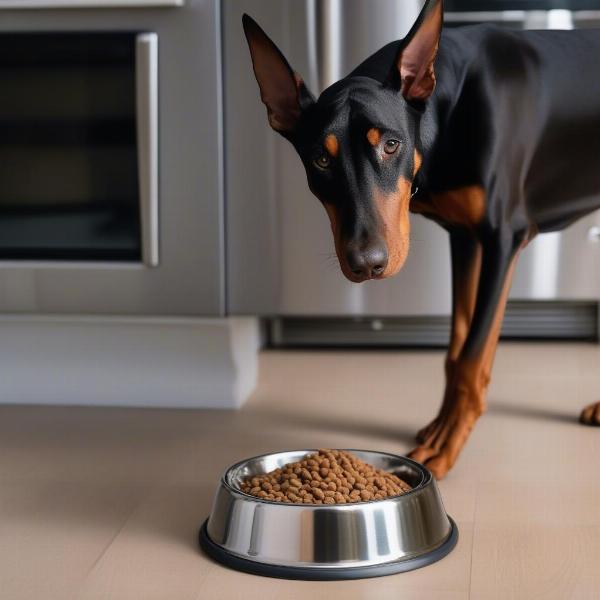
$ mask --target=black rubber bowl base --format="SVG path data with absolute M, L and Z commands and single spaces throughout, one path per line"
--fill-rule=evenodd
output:
M 330 568 L 324 567 L 294 567 L 273 565 L 249 560 L 230 553 L 211 540 L 207 532 L 207 519 L 202 526 L 199 533 L 199 544 L 206 554 L 216 561 L 232 569 L 252 574 L 283 579 L 325 581 L 344 580 L 378 577 L 415 570 L 436 562 L 446 556 L 455 546 L 458 540 L 458 529 L 454 521 L 450 517 L 451 531 L 447 539 L 441 546 L 430 552 L 420 556 L 371 566 Z

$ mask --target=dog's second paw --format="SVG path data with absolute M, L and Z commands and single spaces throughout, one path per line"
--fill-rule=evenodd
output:
M 407 455 L 414 460 L 423 464 L 428 468 L 436 479 L 439 480 L 443 479 L 448 473 L 452 466 L 451 458 L 445 453 L 435 454 L 429 458 L 425 458 L 431 454 L 431 449 L 420 445 Z
M 600 401 L 589 405 L 583 409 L 580 415 L 579 419 L 582 424 L 596 426 L 600 426 Z

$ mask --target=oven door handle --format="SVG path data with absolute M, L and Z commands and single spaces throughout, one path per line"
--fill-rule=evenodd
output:
M 136 8 L 147 7 L 175 7 L 183 5 L 184 0 L 0 0 L 0 9 L 51 9 L 110 8 L 118 8 L 131 6 Z
M 159 260 L 158 158 L 158 37 L 156 33 L 139 33 L 136 38 L 136 117 L 138 160 L 138 171 L 142 251 L 142 262 L 149 267 L 158 266 Z

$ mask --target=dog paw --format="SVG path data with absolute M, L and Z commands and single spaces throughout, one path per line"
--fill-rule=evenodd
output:
M 436 480 L 440 480 L 444 478 L 453 466 L 453 460 L 449 453 L 445 451 L 437 453 L 430 448 L 423 446 L 419 446 L 407 455 L 414 460 L 421 463 L 428 468 L 436 479 Z
M 585 407 L 582 411 L 579 419 L 582 424 L 594 426 L 600 426 L 600 402 L 596 402 Z
M 417 434 L 418 446 L 407 455 L 427 467 L 438 480 L 444 478 L 454 465 L 472 430 L 481 412 L 468 406 L 459 405 L 439 416 Z

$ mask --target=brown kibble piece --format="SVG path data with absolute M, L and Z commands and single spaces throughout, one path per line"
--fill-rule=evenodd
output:
M 384 499 L 403 494 L 411 490 L 410 486 L 396 475 L 373 467 L 346 451 L 322 449 L 300 461 L 283 466 L 261 476 L 255 475 L 239 483 L 240 490 L 251 495 L 274 502 L 328 505 L 359 502 Z
M 319 488 L 314 488 L 313 490 L 313 494 L 316 498 L 321 500 L 324 499 L 325 496 L 323 491 Z

